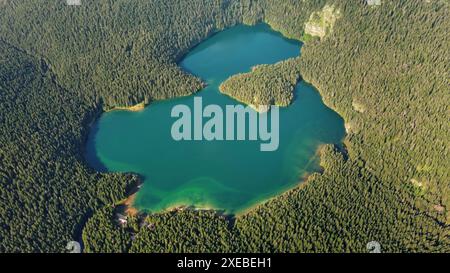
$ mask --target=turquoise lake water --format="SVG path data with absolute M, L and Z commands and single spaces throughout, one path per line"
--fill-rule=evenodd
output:
M 171 135 L 171 128 L 176 119 L 171 117 L 172 108 L 176 105 L 181 104 L 192 106 L 194 97 L 202 97 L 204 107 L 210 104 L 217 104 L 225 109 L 225 105 L 235 105 L 241 103 L 218 92 L 218 86 L 229 77 L 235 74 L 250 71 L 252 66 L 260 64 L 271 64 L 300 55 L 301 42 L 287 39 L 280 34 L 270 29 L 267 25 L 262 24 L 255 26 L 237 26 L 216 34 L 193 49 L 180 64 L 185 70 L 199 77 L 206 83 L 207 87 L 192 96 L 152 103 L 141 112 L 117 111 L 104 113 L 94 126 L 88 139 L 87 160 L 95 169 L 113 172 L 132 172 L 140 174 L 144 179 L 144 184 L 136 196 L 134 207 L 150 212 L 159 212 L 171 207 L 183 205 L 223 210 L 227 213 L 238 213 L 296 186 L 306 174 L 319 170 L 317 150 L 321 144 L 330 143 L 339 144 L 345 136 L 344 121 L 339 115 L 324 105 L 318 92 L 311 86 L 301 81 L 296 87 L 294 104 L 279 110 L 280 122 L 279 149 L 272 152 L 261 152 L 259 141 L 174 141 Z

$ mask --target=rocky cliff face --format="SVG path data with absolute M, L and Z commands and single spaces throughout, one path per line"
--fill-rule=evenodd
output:
M 308 21 L 305 25 L 305 33 L 314 36 L 318 37 L 323 38 L 327 35 L 327 33 L 331 32 L 334 25 L 340 14 L 340 11 L 334 8 L 334 6 L 325 5 L 321 11 L 313 12 L 310 17 Z

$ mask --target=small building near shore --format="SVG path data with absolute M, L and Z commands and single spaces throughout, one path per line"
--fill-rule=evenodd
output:
M 127 224 L 128 223 L 127 218 L 127 217 L 119 213 L 115 216 L 117 217 L 117 222 L 121 225 L 123 226 Z

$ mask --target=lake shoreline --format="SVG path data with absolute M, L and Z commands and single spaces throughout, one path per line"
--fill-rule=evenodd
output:
M 242 104 L 251 108 L 255 111 L 261 114 L 264 113 L 269 112 L 270 108 L 270 106 L 264 105 L 257 106 L 253 104 L 250 104 L 239 99 L 226 93 L 222 90 L 221 86 L 220 84 L 219 89 L 220 93 Z M 259 108 L 263 107 L 262 108 L 262 109 Z
M 143 102 L 130 106 L 115 106 L 110 109 L 104 110 L 105 113 L 115 111 L 123 111 L 138 112 L 143 111 L 148 105 Z
M 127 216 L 135 216 L 141 212 L 136 208 L 133 206 L 135 199 L 137 195 L 137 192 L 128 196 L 121 204 L 122 205 L 125 207 L 124 212 Z
M 163 213 L 170 211 L 177 210 L 183 210 L 189 208 L 195 210 L 212 210 L 220 212 L 221 211 L 228 211 L 227 215 L 243 215 L 251 211 L 272 199 L 284 194 L 284 193 L 297 188 L 299 184 L 303 184 L 303 182 L 307 180 L 310 175 L 316 173 L 316 169 L 314 166 L 310 167 L 305 167 L 303 163 L 302 163 L 297 167 L 298 173 L 293 168 L 291 171 L 292 175 L 290 174 L 284 176 L 280 178 L 272 179 L 270 180 L 279 181 L 286 181 L 282 183 L 290 185 L 287 187 L 277 187 L 282 190 L 274 189 L 275 194 L 272 194 L 268 189 L 264 190 L 261 188 L 262 195 L 260 199 L 257 194 L 253 192 L 247 194 L 247 190 L 245 187 L 241 187 L 233 188 L 237 192 L 241 192 L 239 196 L 247 198 L 247 200 L 238 201 L 232 201 L 238 205 L 234 207 L 226 202 L 224 206 L 227 209 L 214 208 L 217 206 L 202 205 L 200 201 L 199 205 L 182 205 L 183 202 L 177 202 L 177 200 L 185 200 L 187 204 L 196 202 L 208 198 L 194 199 L 189 196 L 186 198 L 169 198 L 163 199 L 166 197 L 162 196 L 155 199 L 157 201 L 147 201 L 143 203 L 144 205 L 139 209 L 135 207 L 136 203 L 136 198 L 137 194 L 143 194 L 138 192 L 139 188 L 133 193 L 128 195 L 128 197 L 120 204 L 125 206 L 126 213 L 132 215 L 136 215 L 141 212 L 145 214 L 146 213 L 151 211 L 155 211 Z M 145 138 L 142 138 L 142 145 L 137 146 L 139 147 L 134 147 L 133 141 L 129 143 L 133 144 L 127 151 L 134 151 L 137 149 L 143 149 L 146 147 L 150 147 L 154 150 L 148 150 L 151 151 L 157 151 L 157 153 L 161 153 L 162 151 L 165 155 L 168 152 L 165 150 L 161 150 L 161 146 L 159 146 L 144 144 L 143 143 L 168 143 L 165 137 L 160 139 L 165 142 L 156 142 L 151 140 L 155 139 L 149 133 Z M 111 135 L 118 135 L 118 139 L 123 139 L 131 134 L 135 135 L 132 130 L 125 130 L 126 124 L 130 124 L 128 120 L 124 125 L 125 126 L 119 127 L 123 129 L 118 131 L 116 129 L 108 131 L 110 132 L 103 135 L 103 139 L 107 140 L 111 139 Z M 136 105 L 127 107 L 113 107 L 107 110 L 103 109 L 103 113 L 118 110 L 137 112 L 145 109 L 147 105 L 143 102 Z M 299 107 L 297 103 L 294 109 L 305 109 L 314 108 L 314 104 L 317 99 L 312 100 L 317 96 L 314 96 L 309 95 L 309 97 L 307 96 L 307 100 L 300 100 L 303 102 Z M 152 169 L 149 168 L 147 174 L 145 171 L 141 174 L 147 177 L 150 176 L 150 171 L 151 169 L 153 177 L 159 177 L 158 171 L 166 168 L 164 164 L 152 164 Z M 255 110 L 257 112 L 261 113 L 267 111 L 261 111 L 261 107 L 243 102 L 236 98 L 225 93 L 220 90 L 219 86 L 217 86 L 220 95 L 224 95 L 229 97 L 233 100 L 248 106 Z M 160 121 L 162 116 L 158 116 L 157 115 L 158 119 L 150 118 L 146 115 L 137 115 L 133 118 L 145 119 L 146 124 L 156 124 Z M 262 170 L 256 175 L 249 176 L 253 178 L 253 182 L 261 181 L 261 183 L 267 183 L 269 186 L 269 182 L 272 183 L 268 179 L 269 176 L 262 176 L 260 175 Z M 134 161 L 139 162 L 151 162 L 149 161 L 141 161 L 147 158 L 139 153 L 137 154 L 131 154 L 128 152 L 124 154 L 132 156 Z M 315 154 L 319 151 L 321 147 L 314 147 L 316 144 L 308 144 L 306 141 L 306 145 L 314 145 L 310 147 L 305 156 L 309 156 Z M 119 151 L 124 149 L 124 143 L 120 141 L 116 142 L 105 142 L 110 144 L 103 147 L 118 147 Z M 271 63 L 275 59 L 279 58 L 283 59 L 286 51 L 285 49 L 281 55 L 275 55 L 275 57 L 269 57 L 265 59 L 267 63 Z M 178 170 L 180 170 L 180 174 L 176 181 L 178 181 L 181 183 L 186 179 L 183 170 L 189 174 L 189 170 L 185 170 L 182 168 Z M 298 51 L 292 47 L 296 45 L 286 45 L 286 47 L 290 46 L 289 51 L 293 57 Z M 209 79 L 208 78 L 210 74 L 206 73 L 197 73 L 199 78 Z M 279 165 L 275 164 L 275 165 L 270 164 L 268 165 L 261 165 L 263 166 L 270 167 L 263 170 L 266 172 L 271 172 L 271 165 L 275 167 Z M 164 204 L 168 204 L 173 203 L 174 204 L 165 209 L 159 210 L 158 207 L 163 208 L 160 203 Z M 174 159 L 181 158 L 180 160 L 184 158 L 179 156 L 177 152 L 175 151 L 171 158 Z M 324 143 L 336 143 L 337 139 L 330 136 L 329 140 L 325 141 L 333 141 Z M 158 182 L 154 181 L 151 188 L 158 189 Z M 204 189 L 199 188 L 199 192 L 205 194 L 210 193 Z M 163 104 L 155 105 L 155 109 L 161 109 L 157 107 L 167 107 Z M 291 121 L 288 128 L 298 128 L 297 125 L 293 125 Z M 119 115 L 124 115 L 124 117 L 130 118 L 134 116 L 124 113 Z M 293 104 L 294 99 L 286 106 L 278 106 L 287 108 Z M 295 160 L 295 162 L 303 162 L 309 166 L 307 159 L 301 161 Z M 96 155 L 103 154 L 100 150 L 94 150 Z M 230 62 L 230 59 L 224 59 L 225 62 L 221 62 L 227 64 L 227 61 Z M 134 127 L 139 128 L 139 132 L 141 132 L 143 126 Z M 247 62 L 250 61 L 249 66 L 254 60 L 250 58 Z M 184 69 L 187 73 L 194 69 Z M 248 199 L 248 204 L 250 205 L 247 209 L 245 205 Z M 186 96 L 191 96 L 197 92 L 195 91 Z M 139 157 L 137 159 L 136 156 L 142 156 L 142 160 L 139 161 Z M 233 167 L 238 168 L 237 171 L 243 169 L 239 169 L 239 166 L 235 166 L 231 165 Z M 151 108 L 149 113 L 154 113 L 153 108 Z M 116 117 L 116 115 L 107 116 L 110 118 Z M 232 179 L 224 180 L 225 181 L 237 181 Z M 158 130 L 152 132 L 166 132 L 164 131 Z M 111 171 L 115 171 L 114 167 L 110 167 Z M 155 206 L 152 207 L 151 202 L 155 202 Z M 262 160 L 261 163 L 267 164 L 266 161 Z M 169 98 L 166 100 L 178 99 L 176 98 Z M 228 101 L 224 100 L 229 104 L 234 104 Z M 105 128 L 113 128 L 115 127 L 108 125 L 110 126 Z M 315 153 L 313 148 L 318 148 Z M 139 198 L 143 198 L 147 196 L 146 195 L 139 197 Z M 298 84 L 302 81 L 300 78 L 297 84 Z M 310 100 L 313 102 L 308 104 L 308 100 Z M 96 140 L 98 142 L 97 136 L 101 136 L 96 134 Z M 182 62 L 179 66 L 184 67 Z M 248 68 L 241 68 L 237 68 L 243 70 Z M 237 73 L 231 69 L 230 72 Z M 230 73 L 224 75 L 234 75 Z M 154 129 L 159 129 L 153 125 Z M 250 175 L 254 171 L 249 171 Z M 159 181 L 164 181 L 164 179 L 159 179 Z M 221 196 L 219 199 L 220 200 L 224 199 Z M 303 113 L 301 112 L 291 112 L 294 113 Z M 116 160 L 121 157 L 115 157 Z M 244 208 L 243 210 L 239 209 L 240 207 Z M 196 175 L 202 174 L 197 172 Z M 272 48 L 264 50 L 272 50 Z M 255 63 L 259 63 L 258 59 Z M 109 162 L 105 158 L 105 162 Z M 217 205 L 221 205 L 220 201 Z M 197 74 L 191 73 L 195 76 Z M 149 129 L 153 127 L 148 126 Z M 159 141 L 159 138 L 155 138 L 157 140 Z M 267 55 L 260 55 L 262 56 L 268 56 Z M 307 110 L 300 110 L 303 111 L 309 111 Z M 134 142 L 135 143 L 141 143 L 141 142 Z M 240 59 L 236 60 L 240 62 Z M 265 63 L 263 60 L 261 63 Z M 161 113 L 160 111 L 155 113 Z M 298 124 L 304 124 L 303 122 Z M 289 143 L 288 141 L 283 143 Z M 253 185 L 250 182 L 249 185 Z M 256 201 L 254 203 L 252 199 Z M 137 203 L 140 203 L 139 199 Z M 190 199 L 193 202 L 189 202 Z M 307 133 L 305 136 L 308 137 Z M 237 63 L 236 61 L 232 63 Z M 207 69 L 203 71 L 208 71 Z M 223 71 L 228 71 L 227 69 Z M 215 92 L 210 94 L 215 94 Z M 321 107 L 317 109 L 322 109 Z M 265 110 L 270 110 L 269 108 Z M 158 137 L 160 135 L 155 135 Z M 302 141 L 298 143 L 303 143 Z M 185 152 L 185 154 L 190 154 Z M 116 154 L 118 156 L 121 154 Z M 148 200 L 153 200 L 152 198 Z M 166 118 L 161 119 L 165 120 Z M 157 199 L 161 198 L 162 200 Z M 245 62 L 242 64 L 246 64 Z M 163 99 L 161 100 L 165 100 L 167 99 Z M 319 104 L 322 102 L 318 102 Z M 257 161 L 254 163 L 258 162 L 260 161 Z M 155 166 L 157 166 L 155 170 Z M 141 170 L 142 168 L 138 169 Z M 195 149 L 194 152 L 195 155 Z M 242 150 L 239 151 L 242 152 Z M 213 173 L 216 174 L 216 172 Z M 293 119 L 288 119 L 291 120 Z M 302 128 L 304 127 L 299 127 Z M 296 129 L 291 129 L 294 130 Z M 262 157 L 257 157 L 260 158 Z M 153 162 L 155 161 L 150 161 Z M 156 176 L 155 174 L 156 171 Z M 158 168 L 159 165 L 159 169 Z
M 183 204 L 180 203 L 171 205 L 161 211 L 155 212 L 150 212 L 134 207 L 134 202 L 139 191 L 143 184 L 142 183 L 135 187 L 136 190 L 123 201 L 119 204 L 124 206 L 124 213 L 128 216 L 134 216 L 152 214 L 161 214 L 173 212 L 181 212 L 186 210 L 201 211 L 213 211 L 221 214 L 227 217 L 240 218 L 256 211 L 266 204 L 282 196 L 287 195 L 297 190 L 301 190 L 302 187 L 306 186 L 310 178 L 315 175 L 320 175 L 324 172 L 324 168 L 319 164 L 321 170 L 304 173 L 295 184 L 280 191 L 272 196 L 267 198 L 263 198 L 247 208 L 231 213 L 226 212 L 226 210 L 220 208 L 216 208 L 212 205 L 204 205 L 200 206 Z M 331 144 L 320 144 L 317 148 L 314 157 L 321 159 L 321 152 L 324 146 Z

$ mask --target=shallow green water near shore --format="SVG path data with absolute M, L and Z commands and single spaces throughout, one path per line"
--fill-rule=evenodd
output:
M 157 212 L 174 206 L 187 205 L 220 209 L 230 213 L 237 213 L 297 185 L 305 174 L 319 170 L 317 152 L 319 145 L 326 143 L 340 143 L 345 134 L 344 123 L 339 115 L 324 105 L 319 94 L 312 86 L 300 82 L 295 90 L 295 102 L 287 108 L 280 108 L 280 130 L 278 150 L 271 152 L 260 152 L 260 141 L 174 141 L 171 135 L 171 128 L 176 119 L 171 117 L 171 111 L 174 106 L 180 104 L 192 106 L 194 97 L 202 97 L 204 107 L 209 104 L 216 104 L 222 106 L 240 104 L 233 99 L 219 93 L 218 86 L 231 75 L 250 71 L 252 66 L 260 64 L 270 64 L 300 55 L 301 43 L 285 38 L 265 25 L 237 26 L 219 33 L 213 36 L 193 49 L 180 64 L 186 70 L 207 82 L 207 88 L 192 96 L 153 103 L 141 112 L 115 111 L 103 114 L 94 126 L 89 137 L 87 151 L 87 159 L 94 168 L 115 172 L 135 172 L 144 177 L 145 181 L 135 200 L 135 207 L 152 212 Z

